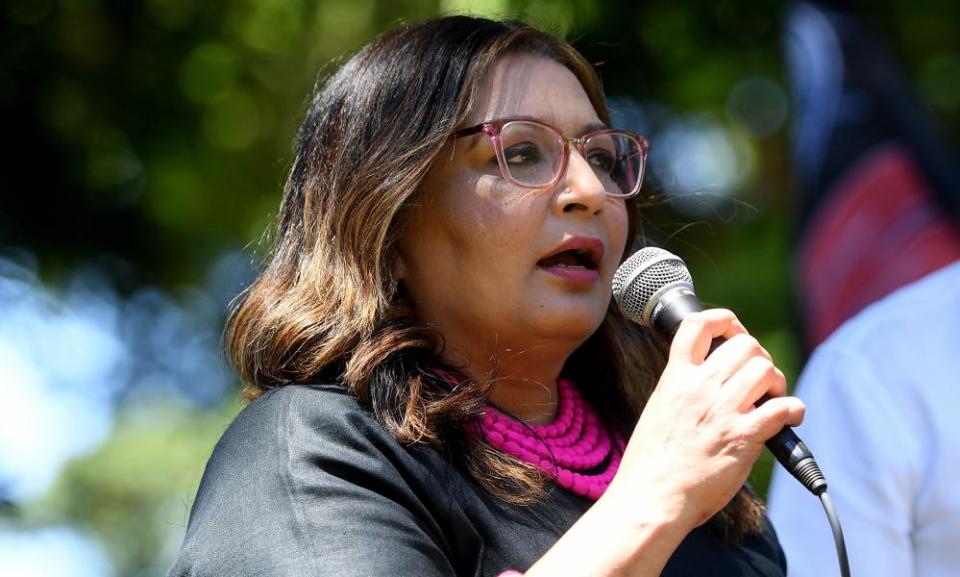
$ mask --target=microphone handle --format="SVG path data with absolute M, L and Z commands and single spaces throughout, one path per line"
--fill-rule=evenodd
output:
M 783 467 L 817 497 L 827 489 L 827 483 L 811 452 L 790 427 L 784 426 L 779 432 L 766 441 L 765 445 Z M 703 306 L 692 290 L 681 288 L 670 294 L 666 294 L 660 299 L 651 315 L 651 324 L 660 336 L 670 343 L 686 315 L 704 310 Z M 717 336 L 712 342 L 707 356 L 713 353 L 726 339 Z M 769 395 L 764 395 L 755 405 L 760 406 L 769 399 Z

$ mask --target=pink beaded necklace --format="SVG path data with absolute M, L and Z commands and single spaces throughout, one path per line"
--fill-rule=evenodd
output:
M 479 429 L 489 443 L 507 453 L 541 469 L 561 486 L 576 494 L 595 500 L 601 496 L 609 485 L 619 466 L 625 445 L 623 437 L 616 431 L 612 436 L 588 403 L 567 379 L 558 379 L 559 402 L 555 421 L 548 424 L 525 424 L 491 406 L 486 407 L 478 422 Z M 600 468 L 599 472 L 585 473 Z

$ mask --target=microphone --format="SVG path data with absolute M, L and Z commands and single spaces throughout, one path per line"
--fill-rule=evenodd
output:
M 681 322 L 688 314 L 705 310 L 695 294 L 691 275 L 682 259 L 665 250 L 654 247 L 646 247 L 635 253 L 618 268 L 613 280 L 613 295 L 622 314 L 633 322 L 652 328 L 669 343 L 673 338 Z M 765 444 L 783 467 L 802 483 L 813 494 L 819 496 L 827 490 L 827 483 L 812 454 L 806 446 L 790 428 L 785 426 Z M 708 355 L 726 340 L 719 336 L 712 342 Z M 758 403 L 762 403 L 768 398 L 764 396 Z

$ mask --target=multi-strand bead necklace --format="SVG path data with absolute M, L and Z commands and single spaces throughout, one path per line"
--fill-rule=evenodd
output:
M 601 496 L 609 485 L 619 466 L 625 445 L 623 437 L 617 432 L 612 434 L 569 380 L 560 378 L 558 382 L 559 404 L 555 421 L 548 424 L 525 424 L 489 405 L 479 419 L 479 429 L 489 443 L 507 453 L 541 469 L 561 486 L 579 495 L 595 500 Z

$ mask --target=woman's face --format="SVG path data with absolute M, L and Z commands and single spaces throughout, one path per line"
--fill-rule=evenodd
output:
M 420 319 L 444 335 L 446 361 L 486 367 L 492 357 L 562 355 L 564 359 L 598 328 L 605 314 L 610 298 L 612 277 L 624 250 L 628 224 L 624 199 L 610 198 L 584 158 L 572 146 L 566 172 L 555 187 L 543 189 L 521 188 L 502 179 L 490 138 L 481 133 L 456 139 L 426 177 L 400 244 L 400 277 L 413 300 Z M 484 82 L 467 126 L 494 119 L 523 116 L 549 123 L 573 138 L 603 126 L 580 83 L 569 69 L 544 57 L 519 54 L 504 58 Z

